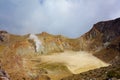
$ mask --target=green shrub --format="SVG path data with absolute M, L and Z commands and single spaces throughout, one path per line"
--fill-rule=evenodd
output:
M 120 78 L 120 73 L 116 71 L 109 71 L 107 74 L 108 79 L 109 78 L 114 78 L 112 77 L 119 78 Z

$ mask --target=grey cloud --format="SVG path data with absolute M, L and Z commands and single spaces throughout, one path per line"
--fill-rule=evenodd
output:
M 83 34 L 91 28 L 93 24 L 99 21 L 104 20 L 113 19 L 119 17 L 120 13 L 119 7 L 120 7 L 119 2 L 120 4 L 120 1 L 118 0 L 77 0 L 0 0 L 0 29 L 4 29 L 13 33 L 19 34 L 34 33 L 39 33 L 45 31 L 54 34 L 61 34 L 70 37 L 78 37 Z

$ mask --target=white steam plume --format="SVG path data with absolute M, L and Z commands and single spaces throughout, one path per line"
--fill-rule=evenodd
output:
M 35 44 L 36 53 L 37 52 L 38 52 L 41 45 L 41 42 L 35 34 L 30 34 L 29 39 L 33 40 Z

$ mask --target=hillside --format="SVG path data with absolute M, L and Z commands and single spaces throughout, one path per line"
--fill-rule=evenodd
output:
M 102 71 L 104 69 L 105 71 L 109 71 L 109 69 L 118 70 L 119 70 L 120 58 L 120 18 L 116 18 L 118 19 L 112 20 L 99 22 L 93 25 L 93 27 L 91 30 L 84 34 L 80 37 L 73 39 L 68 38 L 61 35 L 54 35 L 44 32 L 43 32 L 39 34 L 32 34 L 20 35 L 10 34 L 9 32 L 5 31 L 0 31 L 0 58 L 3 69 L 10 75 L 10 79 L 13 80 L 51 80 L 49 79 L 55 80 L 59 80 L 65 77 L 67 77 L 65 80 L 69 80 L 77 78 L 76 80 L 83 76 L 82 72 L 85 72 L 85 76 L 87 74 L 88 77 L 91 76 L 91 72 L 87 72 L 85 71 L 93 70 L 94 74 L 98 71 Z M 74 75 L 73 78 L 67 76 L 69 76 Z M 98 69 L 96 70 L 94 72 L 94 69 Z M 105 67 L 105 68 L 101 68 L 101 67 Z M 85 80 L 87 80 L 86 77 Z M 99 77 L 98 80 L 100 80 Z
M 60 80 L 116 80 L 120 79 L 120 18 L 118 18 L 118 19 L 106 21 L 99 22 L 95 24 L 91 30 L 82 36 L 80 38 L 81 41 L 81 38 L 84 39 L 85 43 L 86 44 L 88 45 L 83 47 L 83 48 L 88 50 L 94 53 L 92 54 L 101 60 L 107 63 L 110 63 L 111 65 L 107 67 L 97 68 L 99 69 L 92 70 L 82 73 L 76 75 L 72 75 L 63 79 Z

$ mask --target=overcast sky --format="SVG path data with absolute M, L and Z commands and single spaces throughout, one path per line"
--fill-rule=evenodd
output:
M 120 0 L 0 0 L 0 30 L 6 30 L 11 33 L 18 34 L 36 33 L 47 32 L 53 34 L 61 34 L 65 36 L 72 37 L 78 37 L 91 29 L 94 23 L 104 20 L 114 19 L 120 17 Z

